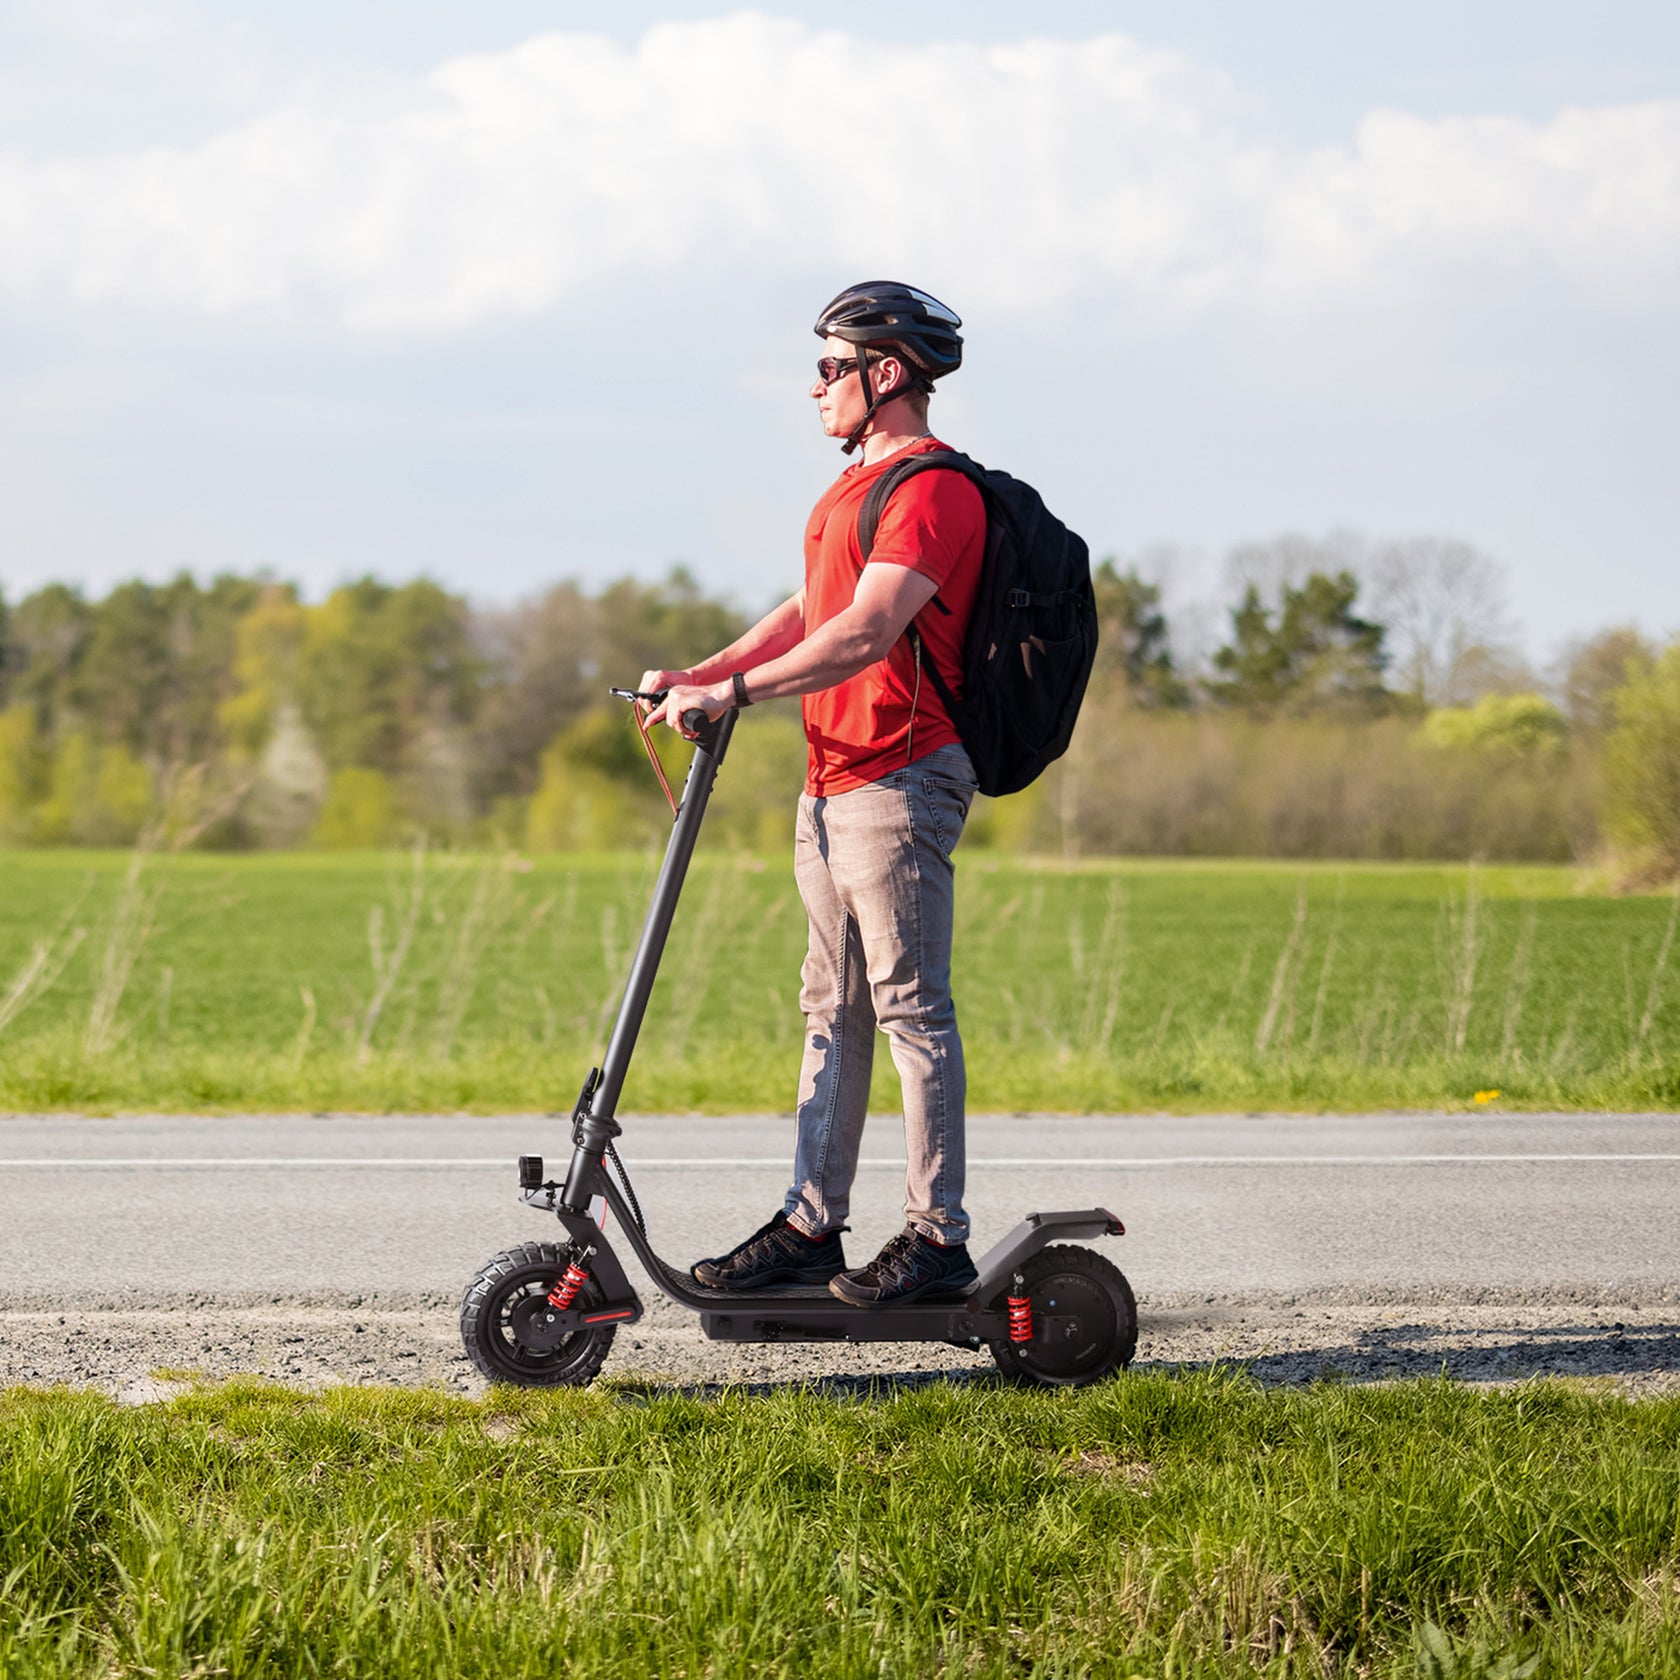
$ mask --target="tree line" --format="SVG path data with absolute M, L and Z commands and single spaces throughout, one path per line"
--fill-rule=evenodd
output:
M 656 584 L 625 579 L 594 591 L 569 581 L 511 609 L 481 608 L 425 579 L 397 585 L 363 577 L 310 604 L 293 584 L 265 576 L 122 583 L 97 600 L 57 583 L 0 606 L 0 843 L 219 847 L 382 846 L 422 831 L 453 843 L 555 848 L 640 844 L 659 834 L 664 807 L 626 713 L 605 694 L 651 666 L 696 659 L 740 634 L 746 616 L 678 568 Z M 1145 562 L 1102 561 L 1094 571 L 1102 639 L 1075 748 L 1030 791 L 976 813 L 977 839 L 1061 852 L 1238 853 L 1298 856 L 1585 858 L 1613 843 L 1647 872 L 1680 866 L 1680 645 L 1662 651 L 1622 628 L 1576 643 L 1545 676 L 1528 669 L 1507 633 L 1496 572 L 1463 544 L 1281 540 L 1232 555 L 1236 599 L 1210 648 L 1175 633 Z M 718 795 L 715 826 L 737 845 L 783 845 L 804 752 L 795 707 L 754 709 Z

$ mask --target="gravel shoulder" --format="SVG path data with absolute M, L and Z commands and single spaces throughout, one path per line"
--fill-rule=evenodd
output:
M 1443 1373 L 1461 1381 L 1503 1383 L 1541 1375 L 1594 1379 L 1633 1396 L 1680 1393 L 1680 1292 L 1574 1289 L 1503 1291 L 1480 1289 L 1395 1293 L 1335 1291 L 1157 1298 L 1141 1301 L 1138 1369 L 1240 1364 L 1266 1386 L 1294 1386 L 1326 1378 L 1367 1383 Z M 429 1386 L 476 1397 L 486 1389 L 460 1348 L 457 1299 L 436 1294 L 320 1294 L 297 1296 L 114 1296 L 101 1302 L 48 1296 L 0 1298 L 0 1384 L 87 1386 L 134 1404 L 167 1397 L 195 1381 L 254 1376 L 310 1392 L 341 1384 Z M 994 1370 L 990 1357 L 930 1344 L 855 1347 L 714 1345 L 702 1339 L 693 1315 L 661 1299 L 649 1303 L 646 1318 L 618 1334 L 602 1379 L 710 1390 L 722 1386 L 808 1384 L 846 1391 L 882 1383 L 910 1386 L 941 1378 L 970 1381 Z

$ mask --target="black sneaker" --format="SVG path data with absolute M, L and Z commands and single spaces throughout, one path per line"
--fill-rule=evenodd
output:
M 834 1277 L 829 1284 L 830 1293 L 855 1306 L 880 1306 L 906 1303 L 930 1295 L 961 1295 L 977 1281 L 977 1273 L 964 1244 L 945 1246 L 931 1240 L 909 1226 L 888 1242 L 879 1255 L 863 1268 Z
M 779 1211 L 768 1224 L 723 1256 L 698 1262 L 691 1268 L 694 1279 L 710 1289 L 741 1291 L 791 1284 L 823 1285 L 846 1269 L 839 1230 L 811 1240 L 789 1224 L 786 1213 Z

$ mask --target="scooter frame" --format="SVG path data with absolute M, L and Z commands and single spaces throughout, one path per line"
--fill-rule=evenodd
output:
M 732 710 L 711 721 L 699 710 L 684 715 L 697 743 L 647 916 L 601 1067 L 591 1070 L 572 1114 L 573 1154 L 563 1183 L 545 1179 L 541 1156 L 524 1156 L 519 1161 L 521 1200 L 557 1218 L 568 1237 L 574 1262 L 595 1284 L 595 1291 L 578 1292 L 578 1304 L 561 1309 L 551 1302 L 525 1317 L 518 1337 L 535 1354 L 556 1346 L 568 1335 L 608 1324 L 635 1323 L 644 1309 L 605 1233 L 608 1210 L 653 1283 L 669 1298 L 699 1314 L 702 1331 L 710 1339 L 737 1342 L 829 1341 L 830 1342 L 933 1341 L 974 1348 L 1012 1340 L 1005 1298 L 1023 1263 L 1054 1240 L 1125 1234 L 1121 1220 L 1104 1208 L 1029 1214 L 978 1261 L 976 1283 L 962 1296 L 859 1308 L 818 1287 L 790 1287 L 728 1293 L 701 1286 L 688 1272 L 672 1267 L 655 1253 L 638 1203 L 613 1146 L 623 1129 L 615 1113 L 714 783 L 739 715 Z M 1046 1343 L 1074 1332 L 1073 1324 L 1048 1311 L 1032 1314 L 1032 1338 Z M 581 1305 L 582 1292 L 601 1298 Z

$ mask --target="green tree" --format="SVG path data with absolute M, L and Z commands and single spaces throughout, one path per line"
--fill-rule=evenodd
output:
M 138 581 L 120 585 L 95 607 L 93 627 L 73 690 L 76 707 L 102 742 L 118 742 L 159 765 L 193 763 L 208 757 L 220 743 L 216 709 L 232 688 L 234 626 L 259 587 L 251 581 L 224 576 L 202 591 L 191 576 L 184 573 L 161 587 Z
M 153 806 L 154 793 L 151 775 L 137 757 L 120 741 L 101 746 L 82 731 L 71 731 L 63 737 L 51 762 L 45 796 L 36 809 L 33 822 L 36 837 L 47 842 L 102 846 L 131 845 L 140 835 Z
M 320 606 L 305 609 L 305 628 L 297 675 L 303 717 L 332 767 L 361 766 L 396 776 L 408 768 L 426 728 L 459 726 L 470 720 L 478 696 L 479 662 L 471 642 L 466 605 L 426 579 L 395 588 L 368 577 L 335 590 Z
M 659 584 L 647 585 L 627 579 L 609 586 L 597 599 L 598 651 L 584 675 L 604 689 L 608 686 L 632 686 L 646 668 L 683 668 L 729 644 L 747 628 L 745 617 L 725 603 L 707 597 L 687 569 L 678 565 Z
M 1358 616 L 1353 609 L 1360 585 L 1351 571 L 1333 575 L 1314 571 L 1298 586 L 1282 580 L 1276 608 L 1265 605 L 1258 586 L 1251 583 L 1232 615 L 1232 640 L 1214 654 L 1213 665 L 1223 675 L 1208 684 L 1209 692 L 1220 701 L 1258 711 L 1375 710 L 1385 705 L 1383 627 Z
M 78 591 L 61 584 L 50 584 L 22 600 L 10 617 L 6 642 L 10 700 L 29 702 L 35 709 L 38 727 L 50 736 L 73 717 L 76 704 L 76 688 L 94 626 L 94 610 Z
M 1104 678 L 1120 681 L 1130 702 L 1144 708 L 1179 707 L 1189 703 L 1189 689 L 1174 669 L 1167 621 L 1160 604 L 1161 587 L 1141 580 L 1134 565 L 1122 573 L 1113 556 L 1103 560 L 1092 575 L 1100 636 L 1092 679 L 1100 685 Z
M 526 808 L 525 845 L 532 851 L 611 849 L 645 841 L 651 830 L 645 800 L 637 800 L 625 783 L 568 756 L 558 741 L 542 754 L 538 785 Z
M 1424 725 L 1424 737 L 1431 745 L 1523 754 L 1558 750 L 1567 741 L 1570 726 L 1559 708 L 1538 694 L 1487 694 L 1470 707 L 1439 709 L 1430 714 Z
M 306 611 L 298 602 L 295 586 L 268 583 L 234 625 L 232 668 L 233 690 L 219 705 L 219 722 L 231 746 L 243 754 L 256 753 L 267 743 L 281 708 L 296 702 L 300 660 L 307 627 Z
M 617 703 L 595 707 L 558 735 L 541 756 L 538 784 L 527 810 L 526 843 L 534 849 L 602 849 L 647 843 L 668 826 L 666 807 L 627 708 Z M 663 727 L 652 735 L 668 778 L 679 777 L 689 752 Z
M 0 711 L 0 844 L 15 845 L 24 843 L 32 837 L 32 811 L 45 793 L 47 766 L 40 747 L 33 708 L 21 702 Z
M 395 792 L 389 779 L 378 770 L 350 765 L 333 773 L 311 840 L 314 845 L 329 849 L 365 849 L 388 846 L 399 838 L 402 826 Z
M 1667 874 L 1680 873 L 1680 644 L 1677 640 L 1649 665 L 1629 665 L 1628 681 L 1611 696 L 1613 725 L 1606 741 L 1605 760 L 1607 826 L 1613 838 Z

